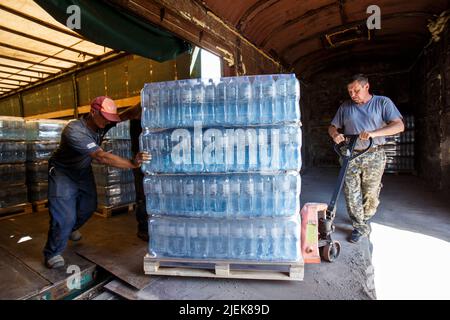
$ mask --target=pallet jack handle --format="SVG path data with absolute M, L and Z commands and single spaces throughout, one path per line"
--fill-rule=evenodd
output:
M 329 204 L 327 208 L 327 218 L 334 219 L 336 207 L 336 202 L 339 196 L 343 186 L 346 173 L 349 166 L 350 161 L 354 160 L 369 151 L 373 144 L 373 139 L 369 137 L 369 146 L 365 149 L 359 152 L 354 153 L 354 149 L 356 145 L 359 135 L 345 135 L 346 140 L 339 144 L 335 144 L 334 147 L 335 152 L 342 158 L 342 165 L 339 174 L 336 186 Z M 345 154 L 343 153 L 343 149 L 345 150 Z

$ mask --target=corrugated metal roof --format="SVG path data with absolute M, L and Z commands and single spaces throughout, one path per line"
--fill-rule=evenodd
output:
M 78 67 L 95 59 L 115 53 L 112 49 L 89 42 L 66 26 L 59 23 L 32 0 L 2 0 L 0 7 L 0 96 L 38 82 L 50 77 Z

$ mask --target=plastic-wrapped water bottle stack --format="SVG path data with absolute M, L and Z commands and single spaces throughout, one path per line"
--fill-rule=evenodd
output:
M 149 219 L 149 253 L 152 257 L 198 259 L 221 259 L 259 261 L 301 261 L 299 202 L 301 184 L 300 176 L 302 139 L 299 102 L 300 96 L 299 83 L 294 74 L 279 74 L 222 78 L 215 81 L 211 79 L 195 79 L 145 84 L 141 94 L 143 132 L 140 137 L 140 149 L 152 154 L 152 161 L 142 166 Z
M 120 169 L 94 162 L 93 161 L 92 166 L 96 183 L 98 204 L 107 207 L 113 207 L 131 203 L 135 201 L 135 190 L 133 173 L 131 169 Z M 129 121 L 119 122 L 118 124 L 107 132 L 102 143 L 101 147 L 104 151 L 112 153 L 127 159 L 131 159 L 131 144 L 129 130 Z
M 66 120 L 44 119 L 37 119 L 33 120 L 25 120 L 26 152 L 26 168 L 27 176 L 28 198 L 30 202 L 42 201 L 48 198 L 47 189 L 48 191 L 48 161 L 54 151 L 58 148 L 62 132 L 68 121 Z
M 19 117 L 10 117 L 0 116 L 0 174 L 3 184 L 0 193 L 0 208 L 5 208 L 25 203 L 27 202 L 27 191 L 25 183 L 25 167 L 26 153 L 25 132 L 25 122 L 23 118 Z

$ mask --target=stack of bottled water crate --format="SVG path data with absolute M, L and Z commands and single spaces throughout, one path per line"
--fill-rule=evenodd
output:
M 0 174 L 3 184 L 0 190 L 0 209 L 6 208 L 25 203 L 27 203 L 27 190 L 25 182 L 25 168 L 26 154 L 25 131 L 25 122 L 23 118 L 19 117 L 12 117 L 0 116 Z
M 92 166 L 96 182 L 97 192 L 98 204 L 105 207 L 113 207 L 134 202 L 135 198 L 134 176 L 131 169 L 121 169 L 94 162 L 93 161 Z M 113 153 L 124 158 L 131 159 L 131 144 L 129 130 L 129 121 L 125 121 L 119 123 L 108 131 L 104 138 L 101 147 L 104 151 Z
M 58 148 L 61 136 L 61 133 L 68 121 L 64 120 L 44 119 L 37 119 L 35 120 L 27 120 L 25 124 L 26 128 L 27 150 L 26 163 L 26 167 L 28 191 L 28 198 L 30 202 L 34 202 L 46 200 L 48 197 L 48 161 L 54 151 Z
M 414 144 L 415 138 L 414 119 L 414 115 L 405 115 L 404 117 L 405 131 L 395 135 L 386 137 L 386 142 L 383 147 L 385 151 L 387 160 L 386 165 L 385 172 L 390 173 L 411 173 L 415 171 L 415 148 Z
M 140 149 L 152 154 L 152 162 L 142 164 L 142 170 L 145 174 L 144 183 L 149 218 L 149 256 L 156 258 L 217 259 L 260 261 L 301 261 L 299 199 L 301 182 L 299 174 L 301 166 L 301 136 L 299 98 L 299 83 L 294 74 L 278 74 L 222 78 L 217 81 L 196 79 L 146 84 L 141 92 L 142 118 L 143 131 L 140 137 Z

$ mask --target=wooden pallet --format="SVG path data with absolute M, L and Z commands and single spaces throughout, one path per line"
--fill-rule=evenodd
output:
M 135 203 L 128 203 L 130 204 L 126 204 L 117 206 L 104 206 L 100 205 L 97 209 L 95 213 L 97 215 L 105 218 L 109 218 L 116 214 L 123 213 L 129 213 L 134 212 L 134 209 Z
M 20 204 L 18 205 L 5 208 L 0 208 L 0 220 L 6 219 L 26 214 L 29 214 L 33 212 L 31 203 L 26 203 L 24 204 Z
M 281 280 L 302 281 L 304 274 L 304 261 L 295 263 L 283 262 L 238 261 L 236 260 L 199 260 L 185 259 L 163 258 L 153 258 L 147 254 L 144 258 L 144 270 L 145 274 L 154 275 L 182 276 L 189 277 L 229 278 L 246 279 L 275 280 Z
M 40 212 L 45 210 L 48 209 L 48 200 L 46 199 L 44 200 L 43 200 L 32 202 L 33 213 L 34 212 Z

